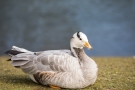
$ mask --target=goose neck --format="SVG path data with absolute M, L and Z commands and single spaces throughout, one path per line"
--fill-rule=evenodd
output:
M 71 47 L 72 54 L 76 57 L 82 59 L 84 55 L 85 56 L 86 55 L 83 49 L 84 48 L 79 48 Z

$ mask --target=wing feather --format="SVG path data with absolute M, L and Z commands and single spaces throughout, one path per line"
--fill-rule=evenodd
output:
M 39 58 L 41 58 L 43 59 L 40 59 L 40 63 L 44 65 L 45 66 L 49 66 L 52 70 L 53 71 L 59 71 L 57 72 L 62 71 L 71 71 L 75 69 L 79 68 L 79 64 L 78 59 L 70 55 L 63 53 L 65 54 L 55 55 L 50 55 L 44 56 L 44 54 L 39 56 L 38 55 L 37 62 Z M 46 69 L 45 71 L 47 71 Z
M 34 66 L 32 63 L 33 63 L 33 61 L 29 61 L 29 62 L 21 66 L 21 68 L 28 68 Z
M 70 50 L 59 51 L 61 50 L 50 50 L 52 51 L 48 51 L 40 52 L 40 54 L 36 54 L 31 52 L 22 53 L 12 57 L 12 59 L 11 57 L 12 63 L 10 63 L 14 66 L 19 66 L 25 73 L 32 74 L 36 73 L 38 71 L 42 71 L 46 72 L 50 71 L 55 72 L 68 72 L 79 69 L 80 67 L 78 63 L 78 59 L 71 55 L 69 51 Z
M 23 72 L 31 74 L 34 73 L 36 73 L 37 68 L 34 66 L 33 66 L 26 68 L 22 68 Z
M 23 60 L 19 60 L 17 61 L 13 61 L 12 60 L 11 65 L 16 66 L 20 66 L 25 64 L 29 61 Z

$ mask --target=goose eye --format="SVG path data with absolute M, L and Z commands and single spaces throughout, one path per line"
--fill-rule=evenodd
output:
M 81 37 L 80 40 L 82 40 Z

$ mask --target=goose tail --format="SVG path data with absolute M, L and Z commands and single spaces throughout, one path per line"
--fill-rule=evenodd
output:
M 21 53 L 32 52 L 30 51 L 29 51 L 23 48 L 20 48 L 16 46 L 12 46 L 12 49 L 5 52 L 5 54 L 10 55 L 8 56 L 13 56 Z
M 35 73 L 36 71 L 36 69 L 34 65 L 33 66 L 33 61 L 32 61 L 34 56 L 34 52 L 29 51 L 25 49 L 14 46 L 13 45 L 12 49 L 5 52 L 7 55 L 11 56 L 11 58 L 6 61 L 11 61 L 11 65 L 17 68 L 21 68 L 23 71 L 24 72 L 28 74 Z
M 12 46 L 12 47 L 11 51 L 12 50 L 23 52 L 32 52 L 23 48 L 20 48 L 16 46 Z

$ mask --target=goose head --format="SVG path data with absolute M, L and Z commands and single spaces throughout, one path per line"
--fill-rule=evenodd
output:
M 85 47 L 89 49 L 92 49 L 91 45 L 89 44 L 87 36 L 83 33 L 81 32 L 77 32 L 74 34 L 73 35 L 70 42 L 71 51 L 73 52 L 74 56 L 76 56 L 75 53 L 74 49 L 72 48 L 78 48 L 83 49 Z

